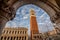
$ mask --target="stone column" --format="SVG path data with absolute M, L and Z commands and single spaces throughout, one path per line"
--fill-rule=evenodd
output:
M 18 40 L 18 36 L 17 39 Z
M 0 17 L 0 36 L 2 32 L 2 31 L 5 26 L 7 22 L 7 19 Z
M 26 36 L 26 40 L 28 40 L 28 36 Z
M 3 39 L 4 40 L 4 36 Z
M 21 37 L 19 37 L 19 40 L 21 40 Z
M 17 39 L 16 37 L 15 40 Z
M 6 39 L 7 40 L 7 36 Z
M 22 40 L 24 40 L 24 36 L 23 35 Z
M 13 39 L 14 40 L 14 36 Z
M 11 40 L 11 37 L 9 37 L 9 40 Z
M 22 40 L 22 36 L 21 39 Z
M 14 40 L 14 37 L 12 37 L 12 40 Z
M 20 36 L 19 39 L 20 40 Z
M 18 39 L 19 40 L 19 36 Z
M 0 40 L 1 40 L 1 36 L 0 35 Z
M 4 40 L 4 38 L 0 39 L 3 40 Z

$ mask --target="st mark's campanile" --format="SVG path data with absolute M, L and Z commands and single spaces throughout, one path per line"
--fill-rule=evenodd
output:
M 31 40 L 34 33 L 35 34 L 39 33 L 38 28 L 38 26 L 36 18 L 35 11 L 32 9 L 30 9 L 30 28 Z

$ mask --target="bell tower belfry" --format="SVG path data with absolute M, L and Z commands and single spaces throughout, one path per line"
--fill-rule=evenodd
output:
M 36 18 L 35 11 L 32 9 L 30 9 L 30 27 L 31 39 L 32 39 L 33 34 L 35 34 L 39 33 L 38 28 L 38 26 Z

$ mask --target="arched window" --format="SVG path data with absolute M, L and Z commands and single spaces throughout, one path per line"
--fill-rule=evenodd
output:
M 14 31 L 12 31 L 12 34 L 14 34 Z
M 17 32 L 18 31 L 15 31 L 15 35 Z
M 22 34 L 22 31 L 20 31 L 20 34 Z
M 10 37 L 8 37 L 7 40 L 9 40 Z
M 8 29 L 6 33 L 7 35 L 8 33 Z
M 2 35 L 1 40 L 3 40 L 3 36 Z
M 17 39 L 18 40 L 18 36 Z
M 4 40 L 6 40 L 6 37 L 4 37 Z
M 26 40 L 26 36 L 25 35 L 25 40 Z
M 33 37 L 36 39 L 36 36 Z
M 25 33 L 26 35 L 26 30 Z
M 11 34 L 11 31 L 9 31 L 9 34 Z
M 18 33 L 19 35 L 19 31 L 18 29 Z
M 23 33 L 24 35 L 24 30 Z
M 2 33 L 5 34 L 5 30 L 4 29 Z
M 22 40 L 24 40 L 24 37 L 22 37 Z
M 12 40 L 12 36 L 11 39 Z
M 15 37 L 14 37 L 14 40 L 17 38 Z
M 19 37 L 19 40 L 21 40 L 21 37 Z
M 39 38 L 39 35 L 36 37 Z

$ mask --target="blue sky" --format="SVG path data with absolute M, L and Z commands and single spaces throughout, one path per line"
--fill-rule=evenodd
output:
M 7 22 L 6 27 L 24 27 L 28 28 L 28 32 L 30 32 L 30 13 L 29 15 L 30 11 L 31 8 L 35 10 L 33 11 L 37 12 L 35 13 L 37 22 L 38 24 L 39 32 L 46 32 L 50 31 L 54 29 L 52 23 L 51 23 L 49 15 L 42 9 L 40 7 L 30 4 L 29 5 L 25 5 L 17 9 L 19 10 L 16 11 L 16 15 L 15 18 L 11 21 Z

